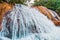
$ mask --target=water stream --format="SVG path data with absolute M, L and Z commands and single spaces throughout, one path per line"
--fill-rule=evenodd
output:
M 15 4 L 15 5 L 12 10 L 8 11 L 3 20 L 2 25 L 3 27 L 1 32 L 0 33 L 0 40 L 60 40 L 60 29 L 55 26 L 54 23 L 41 13 L 37 10 L 23 5 L 19 4 Z

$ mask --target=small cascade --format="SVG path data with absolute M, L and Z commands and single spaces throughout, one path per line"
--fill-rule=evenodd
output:
M 34 0 L 27 0 L 25 4 L 28 6 L 32 6 L 34 2 Z
M 17 4 L 16 3 L 12 10 L 8 11 L 4 18 L 3 19 L 2 25 L 3 27 L 2 31 L 0 33 L 0 39 L 3 40 L 60 40 L 60 29 L 56 28 L 56 27 L 51 20 L 50 20 L 45 16 L 37 10 L 23 5 Z

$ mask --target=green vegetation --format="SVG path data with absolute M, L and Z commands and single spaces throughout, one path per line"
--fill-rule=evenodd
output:
M 22 4 L 24 4 L 25 0 L 7 0 L 9 1 L 5 0 L 0 0 L 0 2 L 7 2 L 11 4 L 17 3 Z
M 41 5 L 46 7 L 55 11 L 60 15 L 60 0 L 35 0 L 35 2 L 33 6 L 40 6 L 38 5 L 42 6 Z
M 9 3 L 17 3 L 24 4 L 24 0 L 13 0 L 9 1 Z

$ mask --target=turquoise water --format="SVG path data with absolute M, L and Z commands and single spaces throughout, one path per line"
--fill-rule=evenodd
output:
M 15 5 L 12 10 L 8 11 L 3 20 L 2 24 L 3 28 L 1 32 L 0 33 L 0 39 L 3 40 L 60 40 L 60 29 L 59 28 L 55 28 L 57 27 L 51 22 L 53 21 L 50 20 L 45 16 L 37 10 L 30 7 L 25 6 L 20 4 L 15 4 Z

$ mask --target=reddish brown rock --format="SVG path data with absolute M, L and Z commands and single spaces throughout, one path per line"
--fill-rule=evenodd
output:
M 3 18 L 6 13 L 7 12 L 12 9 L 12 6 L 10 4 L 3 2 L 5 3 L 0 3 L 0 31 L 2 28 L 2 24 L 1 26 Z
M 32 8 L 34 8 L 38 10 L 43 14 L 49 18 L 49 19 L 53 21 L 53 22 L 56 26 L 60 26 L 60 19 L 59 21 L 58 16 L 60 18 L 58 15 L 56 19 L 52 14 L 55 13 L 51 10 L 46 8 L 47 7 L 41 6 L 35 6 Z

